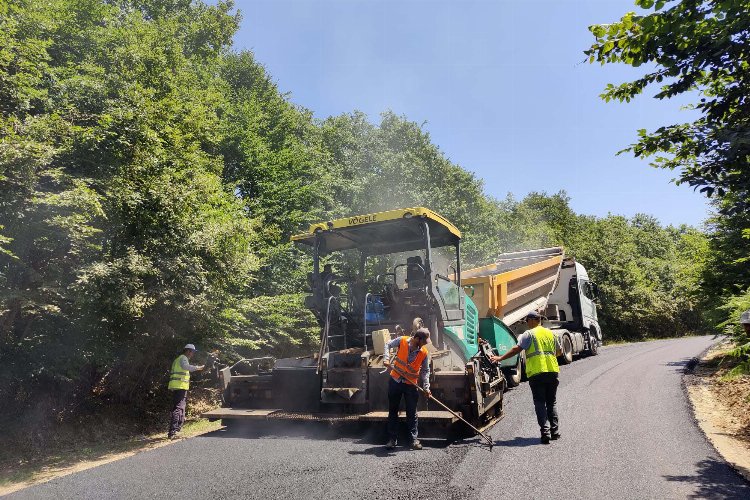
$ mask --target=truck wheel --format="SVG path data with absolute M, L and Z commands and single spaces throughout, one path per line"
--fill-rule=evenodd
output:
M 562 355 L 560 358 L 560 363 L 565 365 L 571 363 L 573 359 L 573 351 L 571 339 L 568 335 L 563 335 L 561 345 L 562 343 Z
M 522 379 L 522 375 L 523 365 L 521 355 L 519 355 L 517 361 L 515 368 L 515 375 L 512 369 L 507 369 L 503 372 L 505 376 L 508 388 L 517 387 L 520 383 Z
M 591 332 L 590 332 L 588 336 L 588 340 L 589 346 L 588 353 L 590 356 L 594 356 L 598 354 L 598 351 L 599 343 L 595 335 Z

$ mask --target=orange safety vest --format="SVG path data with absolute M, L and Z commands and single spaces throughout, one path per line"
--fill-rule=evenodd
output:
M 394 369 L 391 371 L 391 375 L 397 382 L 403 377 L 413 384 L 417 386 L 418 378 L 422 364 L 428 353 L 426 347 L 421 347 L 414 360 L 410 363 L 408 362 L 409 346 L 409 337 L 402 335 L 396 357 L 392 360 Z M 402 373 L 400 375 L 396 369 Z

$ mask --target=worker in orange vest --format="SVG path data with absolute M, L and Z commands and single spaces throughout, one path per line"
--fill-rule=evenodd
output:
M 411 337 L 405 336 L 398 337 L 389 342 L 384 350 L 383 362 L 384 366 L 392 368 L 388 391 L 389 402 L 388 431 L 390 438 L 386 447 L 392 449 L 396 448 L 398 429 L 398 412 L 402 397 L 405 399 L 407 426 L 412 438 L 411 448 L 415 450 L 421 450 L 422 446 L 418 439 L 417 403 L 419 394 L 416 384 L 421 383 L 429 398 L 430 393 L 429 378 L 430 374 L 428 352 L 426 346 L 430 341 L 430 331 L 426 328 L 419 328 Z M 397 349 L 397 353 L 391 364 L 389 349 Z

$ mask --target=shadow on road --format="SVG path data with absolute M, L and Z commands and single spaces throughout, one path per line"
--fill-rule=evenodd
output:
M 662 366 L 669 366 L 679 368 L 675 371 L 681 371 L 685 373 L 689 373 L 693 371 L 697 365 L 699 361 L 698 357 L 693 357 L 687 358 L 687 357 L 680 360 L 672 361 L 666 363 Z
M 696 464 L 697 470 L 695 475 L 672 476 L 668 475 L 662 476 L 669 481 L 689 483 L 696 485 L 696 492 L 688 498 L 734 499 L 743 498 L 750 498 L 750 485 L 726 463 L 715 459 L 705 459 Z
M 319 422 L 257 422 L 234 422 L 219 430 L 201 435 L 200 438 L 224 438 L 257 439 L 292 438 L 318 440 L 352 439 L 371 444 L 385 443 L 385 437 L 384 428 L 377 426 L 365 426 L 354 424 L 332 426 Z
M 234 422 L 219 430 L 201 435 L 200 438 L 269 439 L 285 439 L 289 438 L 311 440 L 330 441 L 343 439 L 361 444 L 384 445 L 387 440 L 387 433 L 384 424 L 372 423 L 368 424 L 352 423 L 332 426 L 322 422 Z M 442 443 L 447 443 L 446 439 L 429 439 L 435 437 L 428 434 L 421 441 L 425 447 L 440 447 Z M 399 436 L 399 442 L 406 442 L 410 440 L 405 427 L 401 426 Z M 420 436 L 424 435 L 420 431 Z
M 399 445 L 395 450 L 386 450 L 387 433 L 384 424 L 352 424 L 333 426 L 317 422 L 294 423 L 266 422 L 236 422 L 216 431 L 196 436 L 197 439 L 214 438 L 249 439 L 297 439 L 327 441 L 346 440 L 359 444 L 372 445 L 364 450 L 348 452 L 352 454 L 361 455 L 389 456 L 395 453 L 411 451 L 409 447 Z M 467 437 L 448 433 L 444 435 L 432 433 L 423 433 L 420 429 L 420 440 L 425 449 L 444 449 L 453 445 L 460 447 L 486 447 L 486 444 L 475 437 Z M 411 442 L 405 426 L 401 426 L 398 438 L 399 443 Z
M 495 441 L 495 446 L 500 447 L 525 447 L 537 445 L 541 445 L 539 438 L 522 437 L 515 437 L 514 439 L 502 441 Z
M 394 450 L 389 450 L 385 448 L 382 444 L 381 446 L 375 446 L 368 448 L 364 450 L 352 450 L 348 451 L 348 454 L 353 455 L 370 455 L 375 456 L 381 458 L 394 456 L 397 453 L 403 451 L 411 451 L 407 448 L 398 448 Z
M 398 446 L 392 450 L 388 450 L 384 445 L 380 445 L 361 450 L 352 450 L 348 451 L 348 454 L 353 455 L 371 455 L 379 457 L 389 457 L 399 453 L 406 452 L 410 453 L 412 452 L 419 453 L 409 447 L 410 446 Z M 425 450 L 432 449 L 443 449 L 451 445 L 454 442 L 443 439 L 419 439 Z

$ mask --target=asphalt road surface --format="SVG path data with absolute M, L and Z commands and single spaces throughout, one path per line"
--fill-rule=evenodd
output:
M 549 445 L 540 445 L 528 383 L 506 393 L 506 417 L 490 431 L 497 444 L 492 452 L 475 437 L 448 445 L 445 440 L 424 440 L 425 450 L 415 452 L 403 447 L 388 453 L 379 434 L 332 431 L 318 424 L 266 429 L 261 432 L 222 431 L 186 440 L 10 494 L 11 499 L 42 498 L 154 498 L 179 499 L 270 498 L 328 499 L 391 498 L 411 499 L 516 498 L 750 498 L 750 486 L 718 456 L 696 425 L 680 381 L 686 366 L 712 344 L 710 336 L 606 347 L 595 357 L 582 358 L 562 368 L 558 401 L 563 438 Z

